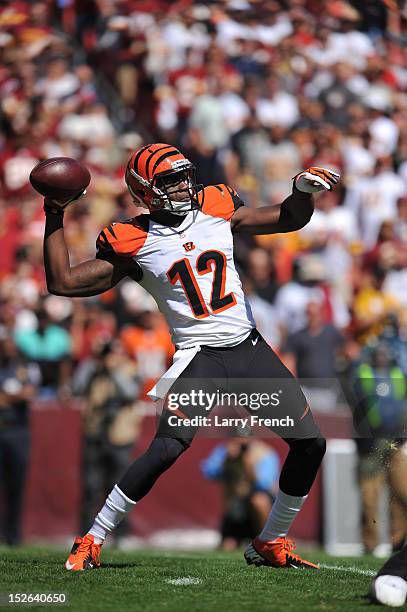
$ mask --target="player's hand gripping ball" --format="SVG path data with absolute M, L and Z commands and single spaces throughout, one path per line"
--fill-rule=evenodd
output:
M 63 210 L 66 206 L 86 193 L 86 189 L 90 183 L 91 177 L 87 168 L 79 162 L 74 159 L 66 157 L 56 157 L 42 161 L 34 167 L 30 174 L 30 181 L 35 190 L 46 198 L 45 207 L 51 206 Z
M 294 177 L 294 184 L 297 190 L 307 193 L 313 193 L 326 190 L 332 190 L 335 185 L 339 182 L 340 176 L 339 174 L 321 167 L 311 167 L 300 173 Z

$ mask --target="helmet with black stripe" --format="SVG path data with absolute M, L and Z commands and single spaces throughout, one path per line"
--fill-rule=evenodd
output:
M 127 165 L 125 177 L 126 183 L 135 203 L 145 205 L 152 211 L 161 210 L 168 210 L 176 214 L 184 214 L 189 211 L 201 207 L 203 195 L 203 185 L 196 185 L 196 168 L 178 149 L 171 145 L 163 143 L 156 143 L 143 146 L 133 153 Z

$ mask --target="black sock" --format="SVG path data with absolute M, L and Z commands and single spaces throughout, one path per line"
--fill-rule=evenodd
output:
M 378 572 L 377 576 L 386 575 L 390 575 L 402 577 L 403 579 L 407 580 L 407 544 L 398 552 L 389 558 L 388 560 Z
M 295 440 L 289 439 L 284 440 L 290 445 L 290 450 L 287 456 L 280 475 L 279 485 L 281 490 L 288 495 L 297 496 L 303 496 L 307 495 L 314 481 L 326 450 L 326 440 L 322 437 L 316 438 Z

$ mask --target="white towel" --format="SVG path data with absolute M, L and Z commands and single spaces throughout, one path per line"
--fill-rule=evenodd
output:
M 201 349 L 200 345 L 187 349 L 178 349 L 173 356 L 173 363 L 167 371 L 162 376 L 148 393 L 148 396 L 155 401 L 159 399 L 164 399 L 175 380 L 176 380 L 189 364 L 195 356 Z

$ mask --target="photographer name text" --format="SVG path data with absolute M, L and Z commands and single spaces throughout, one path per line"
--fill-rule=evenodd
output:
M 294 427 L 294 421 L 292 417 L 288 416 L 280 418 L 262 418 L 257 415 L 251 415 L 247 417 L 237 418 L 220 417 L 218 414 L 211 417 L 201 415 L 190 418 L 181 417 L 174 415 L 168 416 L 168 422 L 171 427 L 236 427 L 244 429 L 249 426 L 252 427 Z

